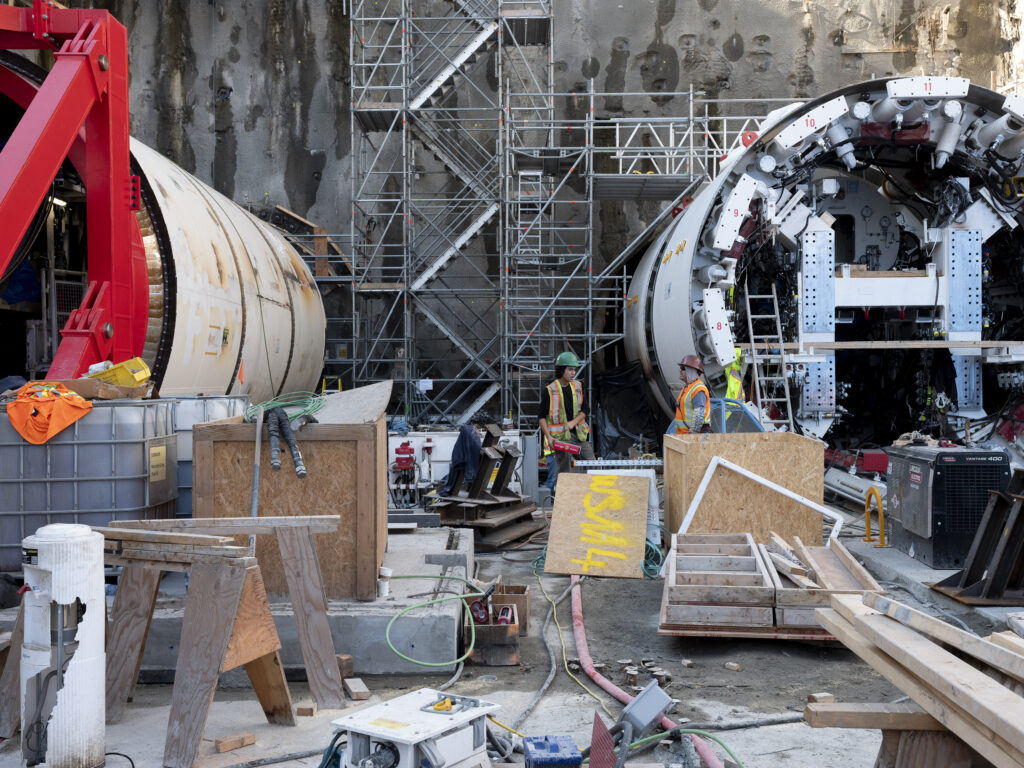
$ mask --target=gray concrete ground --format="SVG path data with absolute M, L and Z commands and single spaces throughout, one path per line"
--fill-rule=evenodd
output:
M 660 581 L 591 579 L 583 584 L 584 615 L 590 649 L 595 661 L 606 663 L 608 676 L 620 686 L 626 684 L 615 660 L 650 658 L 673 674 L 667 692 L 680 701 L 672 717 L 722 726 L 734 721 L 802 711 L 807 694 L 828 690 L 843 702 L 888 702 L 903 695 L 842 646 L 778 641 L 678 638 L 657 636 L 657 615 L 662 586 Z M 502 705 L 497 718 L 511 725 L 528 704 L 548 673 L 549 661 L 539 630 L 548 608 L 529 562 L 536 552 L 477 555 L 478 577 L 485 580 L 502 573 L 506 582 L 531 585 L 531 635 L 522 639 L 520 667 L 467 667 L 452 692 L 486 698 Z M 802 723 L 717 732 L 749 768 L 781 768 L 794 765 L 863 768 L 873 765 L 880 738 L 879 732 L 811 729 Z M 199 768 L 224 768 L 257 758 L 325 747 L 331 736 L 330 723 L 341 711 L 323 711 L 313 718 L 300 718 L 297 728 L 267 725 L 249 689 L 224 686 L 216 695 L 205 735 L 210 739 L 246 730 L 256 734 L 257 744 L 217 756 L 210 741 L 204 741 Z M 878 550 L 858 540 L 852 525 L 843 541 L 898 598 L 934 615 L 955 615 L 981 634 L 1006 628 L 995 617 L 961 605 L 921 586 L 942 576 L 893 550 Z M 546 634 L 561 667 L 550 689 L 521 729 L 531 735 L 570 734 L 581 747 L 588 744 L 595 710 L 610 723 L 599 702 L 615 717 L 622 707 L 580 675 L 597 696 L 593 698 L 562 670 L 559 633 L 553 623 Z M 142 685 L 123 722 L 107 729 L 107 750 L 130 753 L 138 768 L 159 768 L 169 711 L 170 685 Z M 361 708 L 423 686 L 437 686 L 448 674 L 362 676 L 375 696 Z M 568 599 L 557 609 L 567 656 L 575 656 Z M 368 628 L 362 637 L 336 636 L 339 652 L 354 643 L 384 645 L 377 630 Z M 542 582 L 552 597 L 562 593 L 569 579 L 544 575 Z M 0 768 L 17 765 L 16 744 L 0 745 Z M 680 762 L 679 757 L 660 749 L 637 760 Z M 292 683 L 294 701 L 309 698 L 305 683 Z M 285 762 L 282 766 L 316 766 L 317 757 Z M 415 633 L 422 630 L 414 616 L 404 619 Z M 736 661 L 743 669 L 734 673 L 723 666 Z M 119 768 L 118 757 L 110 757 L 107 764 Z M 684 658 L 694 661 L 692 669 L 680 664 Z

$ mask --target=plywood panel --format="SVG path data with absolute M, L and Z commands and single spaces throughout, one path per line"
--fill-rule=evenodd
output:
M 823 446 L 821 442 L 789 433 L 703 434 L 664 437 L 665 523 L 671 532 L 677 530 L 712 458 L 719 456 L 777 483 L 814 502 L 822 503 L 824 490 Z M 735 473 L 720 468 L 710 483 L 688 533 L 727 533 L 750 532 L 758 543 L 768 543 L 773 530 L 788 539 L 795 535 L 814 545 L 822 540 L 822 519 L 820 515 Z
M 342 520 L 336 532 L 314 535 L 327 599 L 375 598 L 377 573 L 386 545 L 387 528 L 386 483 L 386 436 L 383 417 L 375 424 L 361 425 L 310 424 L 295 434 L 309 475 L 301 480 L 294 473 L 289 452 L 282 446 L 282 470 L 272 472 L 265 429 L 262 447 L 258 512 L 260 516 L 339 515 Z M 248 515 L 251 500 L 255 428 L 251 425 L 225 421 L 196 426 L 193 433 L 195 455 L 194 510 L 195 517 L 232 517 Z M 288 588 L 274 536 L 257 537 L 257 556 L 268 596 L 273 601 L 288 600 Z M 237 544 L 247 543 L 245 537 L 236 537 Z
M 633 578 L 643 578 L 642 565 L 645 549 L 646 523 L 650 481 L 646 478 L 609 475 L 566 474 L 559 478 L 552 516 L 551 528 L 544 572 L 564 574 L 584 574 Z
M 279 650 L 281 646 L 273 619 L 269 607 L 259 566 L 255 565 L 247 569 L 245 581 L 232 631 L 221 667 L 221 672 L 225 672 Z

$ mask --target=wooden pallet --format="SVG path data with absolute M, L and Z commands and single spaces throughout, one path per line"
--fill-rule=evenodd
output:
M 673 534 L 668 560 L 658 633 L 675 634 L 687 628 L 713 627 L 774 628 L 773 608 L 774 586 L 752 536 L 745 534 Z
M 855 653 L 907 695 L 938 722 L 997 768 L 1019 768 L 1024 762 L 1024 656 L 989 640 L 983 639 L 885 597 L 869 593 L 863 598 L 867 605 L 854 595 L 835 594 L 830 597 L 831 608 L 817 609 L 817 620 Z

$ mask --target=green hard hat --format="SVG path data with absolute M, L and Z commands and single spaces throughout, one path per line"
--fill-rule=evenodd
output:
M 560 354 L 556 360 L 556 365 L 559 366 L 573 367 L 577 368 L 580 367 L 580 362 L 576 355 L 572 352 L 568 351 Z

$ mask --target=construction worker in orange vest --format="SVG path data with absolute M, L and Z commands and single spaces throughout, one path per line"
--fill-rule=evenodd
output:
M 709 389 L 700 377 L 703 372 L 703 366 L 699 356 L 690 354 L 684 357 L 679 364 L 680 370 L 680 378 L 685 385 L 677 398 L 674 425 L 675 434 L 710 432 L 711 405 Z
M 555 361 L 555 379 L 543 390 L 538 418 L 542 433 L 544 454 L 547 459 L 548 475 L 545 486 L 554 494 L 558 473 L 570 470 L 571 454 L 552 447 L 554 441 L 580 446 L 579 458 L 592 461 L 596 456 L 589 440 L 590 430 L 586 421 L 585 404 L 581 384 L 574 379 L 581 362 L 573 352 L 562 352 Z

